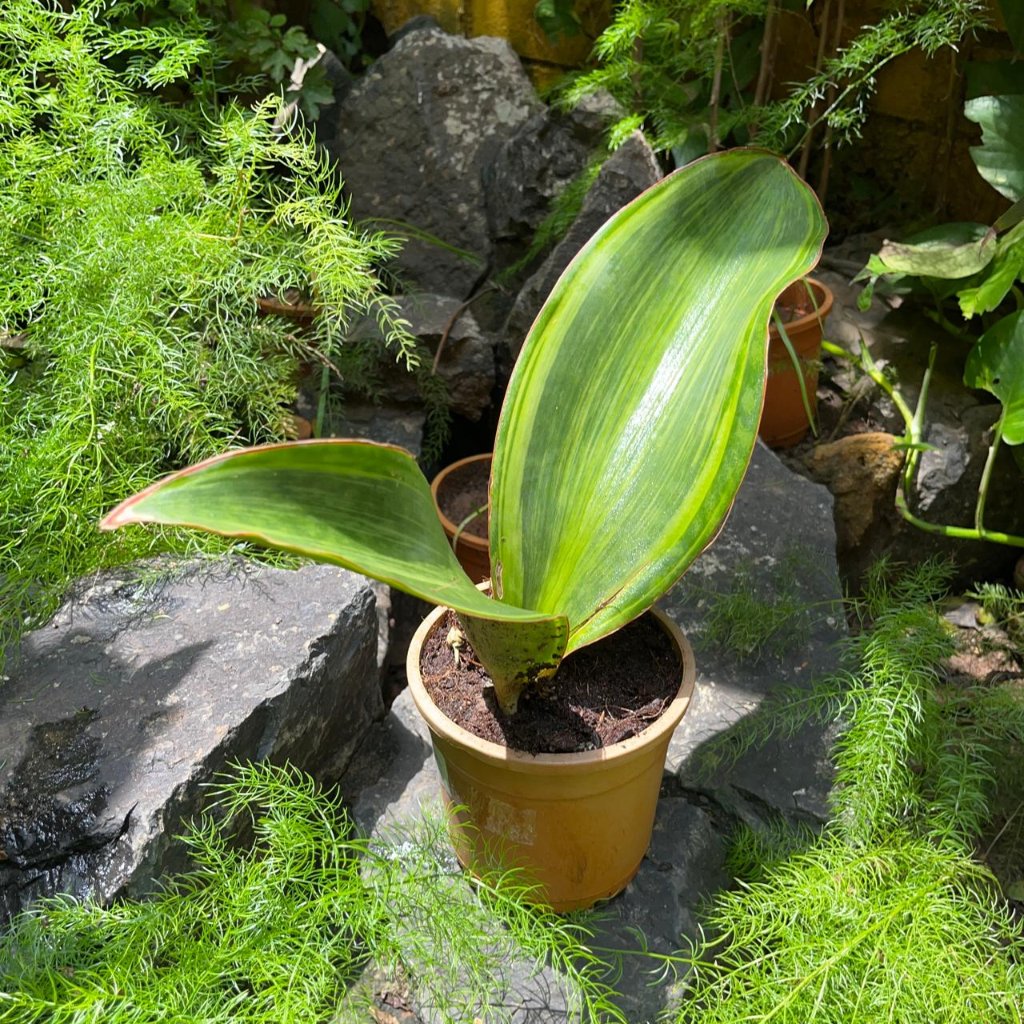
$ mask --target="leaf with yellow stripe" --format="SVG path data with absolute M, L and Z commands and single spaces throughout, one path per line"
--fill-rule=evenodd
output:
M 712 538 L 731 506 L 755 443 L 765 381 L 768 322 L 776 296 L 816 264 L 827 228 L 814 193 L 780 160 L 755 150 L 738 150 L 705 158 L 662 180 L 608 222 L 567 269 L 535 322 L 516 365 L 501 415 L 492 463 L 491 564 L 504 602 L 567 616 L 570 626 L 569 651 L 591 642 L 635 618 L 669 588 Z

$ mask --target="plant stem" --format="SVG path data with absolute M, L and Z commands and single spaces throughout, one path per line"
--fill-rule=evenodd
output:
M 824 202 L 828 189 L 831 166 L 833 131 L 831 123 L 826 120 L 823 147 L 823 157 L 822 168 L 817 193 L 820 201 Z M 833 55 L 837 55 L 840 49 L 842 32 L 845 16 L 845 0 L 838 0 L 837 10 L 832 49 Z M 829 110 L 834 109 L 834 100 L 836 93 L 836 83 L 831 83 L 829 87 Z
M 1005 414 L 1005 411 L 999 418 L 994 427 L 992 441 L 987 456 L 979 486 L 977 502 L 975 512 L 975 526 L 979 531 L 984 532 L 983 517 L 992 472 L 998 448 L 1002 437 Z
M 821 72 L 823 66 L 828 34 L 828 28 L 831 11 L 832 0 L 825 0 L 822 16 L 821 27 L 814 67 L 814 75 L 818 76 Z M 812 147 L 813 124 L 806 133 L 801 151 L 798 172 L 805 179 Z
M 767 97 L 773 76 L 777 9 L 777 0 L 769 0 L 766 10 L 761 46 L 761 57 L 758 75 L 752 104 L 756 107 L 763 105 Z
M 984 528 L 977 508 L 974 528 L 961 527 L 932 523 L 918 517 L 910 510 L 908 497 L 922 448 L 921 435 L 926 397 L 937 346 L 933 345 L 917 408 L 913 413 L 903 398 L 877 368 L 862 340 L 860 347 L 859 363 L 864 371 L 893 401 L 906 423 L 905 443 L 912 448 L 905 457 L 904 467 L 894 500 L 896 509 L 907 522 L 926 532 L 955 539 L 988 541 L 1015 547 L 1024 547 L 1024 537 Z M 979 501 L 982 513 L 984 508 L 983 496 L 987 491 L 995 449 L 1001 437 L 1002 417 L 999 421 L 979 488 Z M 837 346 L 823 343 L 823 347 L 830 355 L 849 355 Z

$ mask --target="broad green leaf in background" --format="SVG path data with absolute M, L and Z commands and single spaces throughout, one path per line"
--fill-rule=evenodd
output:
M 1024 54 L 1024 5 L 1018 0 L 998 0 L 998 5 L 1007 29 L 1008 34 L 1015 49 L 1019 53 Z
M 875 273 L 898 273 L 945 279 L 957 279 L 967 277 L 984 269 L 996 255 L 996 238 L 994 233 L 985 232 L 978 240 L 960 243 L 940 238 L 914 243 L 885 242 L 869 268 Z
M 1007 295 L 1014 284 L 1024 273 L 1024 223 L 1019 223 L 998 242 L 996 254 L 979 284 L 959 290 L 958 299 L 963 316 L 968 319 L 975 315 L 995 310 Z
M 981 176 L 1003 195 L 1015 201 L 1024 198 L 1024 95 L 999 95 L 980 97 L 968 101 L 964 108 L 965 116 L 982 127 L 982 145 L 971 148 L 970 152 Z
M 967 62 L 964 69 L 966 80 L 965 99 L 969 100 L 983 96 L 1024 94 L 1024 62 L 1008 60 L 1000 61 L 981 60 Z M 1019 7 L 1024 17 L 1024 3 Z
M 1010 445 L 1024 444 L 1024 312 L 1018 312 L 1001 319 L 981 337 L 968 355 L 963 382 L 969 387 L 985 389 L 999 398 L 1003 406 L 1003 439 Z
M 503 601 L 569 617 L 571 650 L 590 643 L 640 614 L 680 576 L 718 530 L 743 476 L 755 441 L 764 387 L 769 317 L 777 294 L 815 265 L 826 233 L 825 219 L 813 193 L 781 160 L 754 150 L 737 150 L 700 159 L 651 188 L 598 231 L 560 279 L 531 330 L 511 380 L 499 423 L 492 470 L 491 554 L 494 579 Z

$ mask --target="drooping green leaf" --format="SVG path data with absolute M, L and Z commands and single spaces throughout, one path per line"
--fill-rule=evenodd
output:
M 265 446 L 227 453 L 172 474 L 122 503 L 102 520 L 103 530 L 143 522 L 180 525 L 245 539 L 358 571 L 396 586 L 416 596 L 472 614 L 525 621 L 547 618 L 491 600 L 474 586 L 462 570 L 440 526 L 427 483 L 411 455 L 401 448 L 369 442 L 327 439 Z
M 1014 284 L 1024 273 L 1024 223 L 1019 223 L 999 241 L 996 254 L 979 283 L 975 286 L 959 290 L 958 299 L 963 316 L 968 319 L 975 315 L 995 310 L 1005 298 Z
M 967 118 L 982 126 L 982 144 L 969 150 L 981 176 L 1003 195 L 1015 201 L 1024 198 L 1024 95 L 1000 95 L 979 97 L 965 103 L 964 111 Z
M 1017 312 L 1002 319 L 982 335 L 969 354 L 965 367 L 964 382 L 967 386 L 987 390 L 998 398 L 1003 406 L 1003 438 L 1010 445 L 1024 444 L 1024 312 Z
M 826 223 L 814 195 L 783 162 L 760 151 L 742 150 L 706 157 L 660 182 L 604 225 L 563 275 L 531 330 L 512 378 L 499 425 L 493 461 L 491 543 L 495 587 L 503 601 L 568 616 L 571 650 L 599 638 L 638 615 L 669 587 L 710 540 L 726 514 L 745 471 L 755 439 L 764 387 L 769 318 L 776 295 L 815 264 L 825 235 Z
M 881 267 L 883 273 L 899 273 L 945 279 L 958 279 L 967 277 L 984 269 L 996 254 L 996 239 L 994 233 L 986 233 L 979 240 L 962 243 L 940 239 L 911 243 L 885 242 L 878 254 L 876 263 Z

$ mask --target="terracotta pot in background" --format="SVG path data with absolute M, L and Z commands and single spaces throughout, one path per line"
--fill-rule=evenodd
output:
M 769 331 L 768 370 L 764 404 L 759 430 L 760 437 L 772 448 L 785 448 L 797 444 L 807 435 L 810 425 L 801 395 L 798 375 L 786 346 L 773 323 Z M 812 413 L 816 410 L 818 372 L 824 321 L 833 305 L 833 294 L 824 284 L 810 277 L 789 286 L 779 298 L 778 303 L 794 305 L 806 299 L 806 287 L 812 288 L 817 309 L 806 315 L 784 323 L 787 335 L 803 367 L 807 397 Z
M 677 695 L 661 716 L 639 735 L 601 749 L 579 753 L 529 755 L 479 738 L 454 723 L 437 709 L 423 685 L 419 657 L 428 633 L 436 627 L 445 609 L 438 608 L 421 624 L 410 646 L 406 666 L 412 698 L 430 730 L 444 795 L 449 808 L 452 840 L 461 863 L 472 871 L 516 867 L 543 887 L 546 902 L 559 911 L 588 907 L 621 891 L 635 874 L 649 845 L 670 737 L 689 706 L 696 678 L 693 652 L 679 628 L 658 609 L 651 610 L 678 650 L 681 683 Z
M 462 459 L 444 468 L 432 481 L 431 490 L 440 520 L 450 541 L 454 539 L 459 524 L 452 521 L 442 510 L 444 491 L 458 481 L 459 475 L 467 469 L 474 469 L 485 462 L 489 478 L 491 454 L 487 453 Z M 489 540 L 471 534 L 465 530 L 460 535 L 455 551 L 458 560 L 469 577 L 476 583 L 482 582 L 490 577 Z M 486 491 L 482 496 L 482 501 L 486 503 L 487 497 Z

